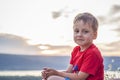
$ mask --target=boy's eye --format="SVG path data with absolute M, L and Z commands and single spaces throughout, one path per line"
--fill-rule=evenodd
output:
M 85 30 L 87 31 L 83 31 L 83 33 L 88 33 L 90 31 Z
M 79 33 L 79 30 L 76 30 L 73 32 L 78 33 Z

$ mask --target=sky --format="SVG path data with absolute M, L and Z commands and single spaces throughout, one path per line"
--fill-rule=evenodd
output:
M 35 55 L 56 55 L 63 56 L 70 55 L 71 52 L 74 46 L 76 45 L 73 40 L 73 31 L 72 33 L 73 20 L 76 15 L 81 12 L 89 12 L 93 14 L 97 18 L 99 22 L 99 26 L 98 37 L 94 42 L 100 49 L 102 53 L 102 55 L 107 56 L 120 56 L 120 48 L 119 50 L 120 44 L 120 0 L 91 0 L 93 1 L 87 0 L 0 0 L 0 53 L 14 54 Z

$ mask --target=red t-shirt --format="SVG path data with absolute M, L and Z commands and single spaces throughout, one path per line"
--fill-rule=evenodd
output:
M 88 48 L 88 49 L 82 52 L 80 52 L 80 46 L 76 46 L 73 50 L 71 56 L 70 64 L 74 65 L 73 66 L 73 72 L 80 72 L 78 71 L 84 72 L 89 74 L 88 78 L 85 80 L 104 80 L 104 70 L 103 59 L 100 52 L 97 47 L 93 44 Z

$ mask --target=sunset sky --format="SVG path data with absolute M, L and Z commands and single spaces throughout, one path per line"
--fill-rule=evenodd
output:
M 76 45 L 73 40 L 73 35 L 72 28 L 73 24 L 72 22 L 75 16 L 80 12 L 89 12 L 96 16 L 99 22 L 99 28 L 98 37 L 94 42 L 100 49 L 103 55 L 106 56 L 120 56 L 120 5 L 120 0 L 69 0 L 0 0 L 0 53 L 18 54 L 31 55 L 62 55 L 62 56 L 66 55 L 70 55 L 72 48 Z

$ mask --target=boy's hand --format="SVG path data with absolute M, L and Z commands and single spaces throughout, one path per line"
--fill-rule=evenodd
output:
M 44 71 L 42 73 L 43 78 L 47 79 L 49 76 L 53 75 L 57 75 L 58 71 L 57 71 L 54 69 L 47 68 L 43 68 Z
M 47 75 L 45 70 L 44 70 L 40 73 L 43 75 L 41 75 L 43 79 L 41 80 L 47 80 Z

